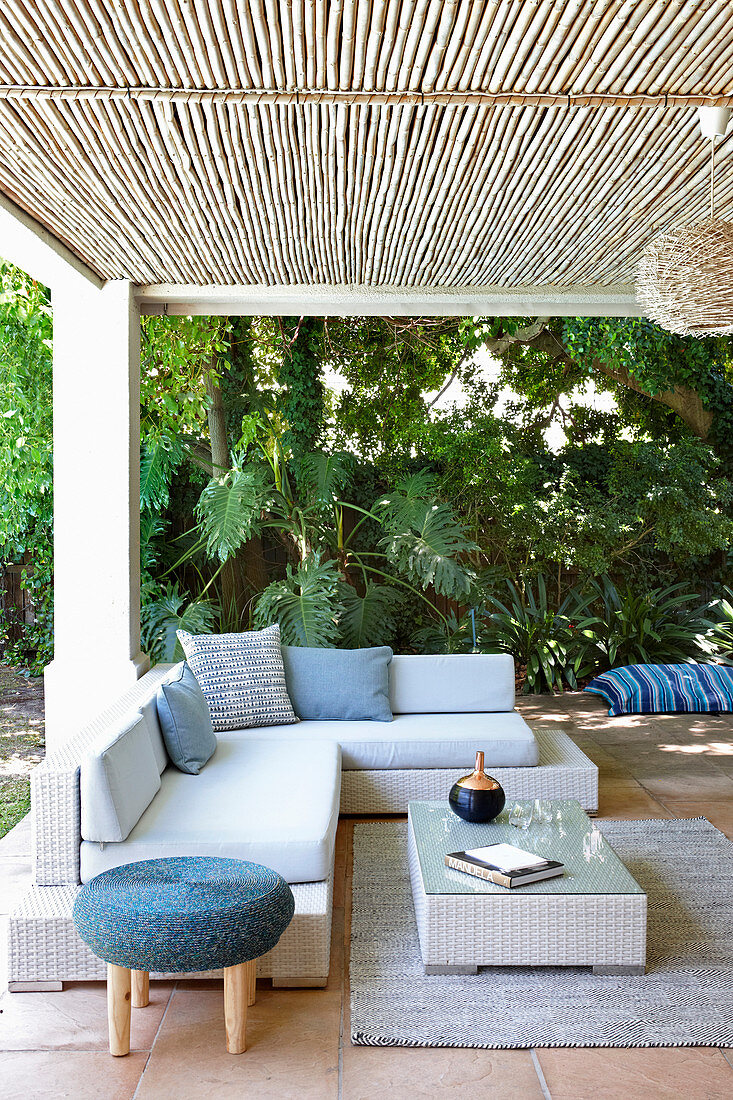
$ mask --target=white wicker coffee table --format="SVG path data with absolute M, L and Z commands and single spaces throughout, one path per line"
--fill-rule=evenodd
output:
M 426 973 L 475 973 L 479 966 L 521 965 L 540 966 L 592 966 L 595 974 L 645 972 L 647 896 L 576 801 L 554 801 L 554 823 L 520 830 L 509 824 L 507 810 L 489 825 L 470 824 L 457 817 L 445 802 L 410 802 L 408 810 L 408 857 L 421 951 Z M 498 842 L 506 842 L 566 864 L 564 876 L 509 890 L 444 866 L 445 854 Z

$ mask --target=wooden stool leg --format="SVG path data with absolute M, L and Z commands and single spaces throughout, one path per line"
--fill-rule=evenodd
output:
M 256 1000 L 256 988 L 257 966 L 256 960 L 251 960 L 244 964 L 247 969 L 247 1005 L 250 1006 L 254 1005 Z
M 242 1054 L 246 1049 L 246 1022 L 248 998 L 247 962 L 224 969 L 224 1009 L 227 1044 L 227 1051 L 231 1054 Z
M 109 963 L 107 969 L 107 993 L 109 1040 L 110 1053 L 114 1056 L 123 1056 L 129 1054 L 130 1046 L 131 998 L 131 970 Z
M 149 1005 L 149 973 L 146 971 L 132 970 L 132 1008 L 141 1008 Z

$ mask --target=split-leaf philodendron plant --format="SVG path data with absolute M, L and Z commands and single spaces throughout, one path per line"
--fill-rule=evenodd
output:
M 391 643 L 400 607 L 406 599 L 422 601 L 447 635 L 451 623 L 425 594 L 430 588 L 446 598 L 467 602 L 474 578 L 470 557 L 478 550 L 451 506 L 438 499 L 434 479 L 424 471 L 397 483 L 393 492 L 378 499 L 369 510 L 348 502 L 353 460 L 347 453 L 305 455 L 298 464 L 297 477 L 290 468 L 277 435 L 260 421 L 252 443 L 231 456 L 231 469 L 215 473 L 203 490 L 196 508 L 197 538 L 175 565 L 203 552 L 218 568 L 196 601 L 183 610 L 177 590 L 145 610 L 145 638 L 163 660 L 180 655 L 174 644 L 176 628 L 197 617 L 203 630 L 212 630 L 213 612 L 206 594 L 216 576 L 252 537 L 271 531 L 286 545 L 289 559 L 284 577 L 271 583 L 253 599 L 252 618 L 256 628 L 279 622 L 283 643 L 302 646 L 342 646 L 350 648 Z M 359 535 L 368 523 L 377 534 L 365 550 Z M 346 533 L 345 516 L 351 529 Z

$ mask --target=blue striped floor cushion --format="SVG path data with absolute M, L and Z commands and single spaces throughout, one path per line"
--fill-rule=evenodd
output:
M 710 712 L 733 711 L 733 668 L 720 665 L 691 663 L 687 664 L 637 664 L 611 670 L 594 678 L 584 691 L 602 696 L 610 703 L 609 716 L 638 713 L 689 712 Z

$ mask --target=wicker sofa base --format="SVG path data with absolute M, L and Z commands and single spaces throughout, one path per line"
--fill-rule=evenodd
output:
M 64 981 L 107 980 L 107 965 L 88 949 L 78 936 L 72 920 L 73 903 L 81 886 L 33 886 L 9 917 L 8 939 L 9 953 L 8 967 L 9 987 L 11 992 L 56 986 Z M 271 977 L 278 986 L 324 986 L 329 972 L 333 881 L 333 872 L 327 881 L 291 885 L 296 905 L 295 916 L 276 947 L 258 960 L 257 977 Z M 219 976 L 221 971 L 189 974 L 153 973 L 150 978 L 206 978 Z
M 598 768 L 575 744 L 567 734 L 557 730 L 533 726 L 532 730 L 539 745 L 540 763 L 535 767 L 487 768 L 502 785 L 508 799 L 545 798 L 577 800 L 586 812 L 592 814 L 598 810 Z M 444 799 L 455 781 L 468 771 L 471 762 L 467 760 L 467 766 L 461 769 L 429 769 L 362 771 L 342 771 L 340 811 L 349 814 L 406 813 L 408 801 Z

